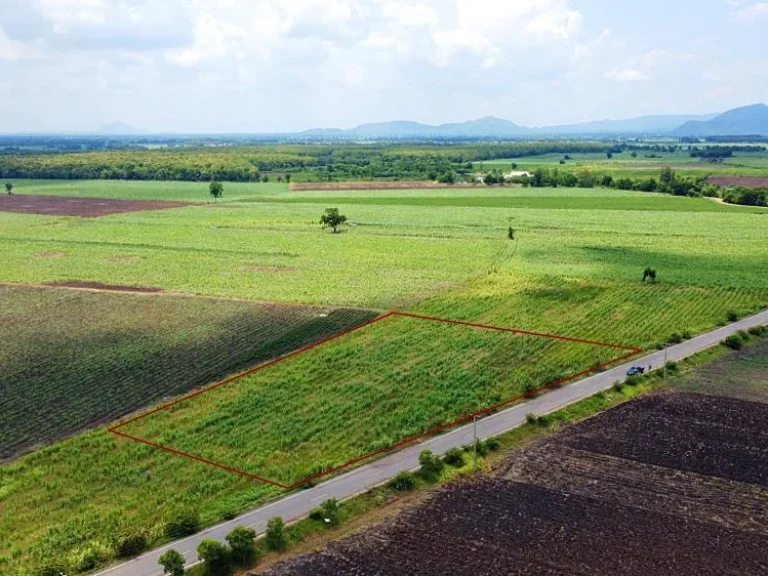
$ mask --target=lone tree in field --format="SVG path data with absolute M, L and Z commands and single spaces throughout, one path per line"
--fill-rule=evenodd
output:
M 320 222 L 324 229 L 330 227 L 335 235 L 337 232 L 338 227 L 345 223 L 347 220 L 346 216 L 339 214 L 338 208 L 327 208 L 321 217 Z
M 179 552 L 174 549 L 170 549 L 159 558 L 159 563 L 164 569 L 164 574 L 169 574 L 172 576 L 183 576 L 185 563 L 184 557 Z
M 515 232 L 514 228 L 510 225 L 508 228 L 508 239 L 511 240 L 515 240 Z
M 5 184 L 5 188 L 8 195 L 12 195 L 13 185 L 12 183 L 8 182 Z
M 209 189 L 210 194 L 214 199 L 215 203 L 223 194 L 223 184 L 218 181 L 214 180 L 210 182 Z
M 656 273 L 655 269 L 648 267 L 647 266 L 643 273 L 643 276 L 642 281 L 645 282 L 647 278 L 650 282 L 655 282 L 656 280 Z

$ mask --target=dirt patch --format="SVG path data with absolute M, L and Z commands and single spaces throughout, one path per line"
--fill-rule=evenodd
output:
M 63 216 L 97 217 L 121 213 L 182 207 L 192 205 L 191 203 L 132 200 L 88 198 L 33 195 L 1 195 L 0 200 L 0 212 Z
M 768 188 L 768 178 L 762 177 L 711 176 L 706 180 L 722 188 L 737 186 L 753 189 Z
M 291 183 L 289 187 L 291 191 L 312 191 L 335 190 L 395 190 L 418 189 L 464 189 L 477 187 L 477 185 L 463 183 L 454 185 L 433 182 L 417 181 L 356 181 L 351 182 L 323 182 Z
M 40 258 L 62 258 L 67 256 L 66 252 L 50 251 L 52 252 L 41 252 L 34 255 L 35 257 Z
M 163 292 L 163 288 L 153 287 L 136 286 L 126 285 L 115 285 L 92 281 L 55 281 L 43 284 L 49 287 L 61 287 L 68 288 L 89 289 L 103 291 L 131 292 L 136 293 L 159 293 Z
M 287 273 L 296 272 L 299 268 L 291 266 L 271 265 L 249 265 L 244 267 L 245 270 L 255 272 Z

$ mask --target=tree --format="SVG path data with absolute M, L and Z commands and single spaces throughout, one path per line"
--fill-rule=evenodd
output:
M 185 560 L 181 553 L 180 553 L 174 549 L 170 549 L 159 557 L 159 563 L 164 569 L 164 574 L 169 574 L 172 576 L 183 576 L 185 571 Z
M 270 550 L 281 551 L 287 547 L 287 537 L 286 539 L 284 520 L 280 517 L 274 517 L 268 520 L 265 536 L 265 543 Z
M 512 226 L 510 225 L 508 228 L 508 239 L 511 240 L 515 240 L 515 232 Z
M 336 499 L 331 498 L 322 503 L 319 508 L 313 510 L 310 514 L 310 518 L 314 520 L 323 522 L 326 526 L 330 527 L 336 525 L 341 521 L 338 503 Z
M 656 278 L 656 273 L 655 269 L 648 267 L 647 266 L 643 273 L 643 276 L 642 281 L 645 282 L 648 278 L 651 282 L 655 282 Z
M 291 174 L 290 173 L 285 175 L 285 181 L 286 183 L 290 183 L 291 178 Z
M 220 181 L 213 180 L 210 182 L 209 189 L 210 195 L 214 198 L 214 202 L 223 195 L 223 185 Z
M 459 448 L 455 447 L 450 449 L 445 453 L 444 460 L 445 463 L 451 466 L 460 467 L 464 465 L 464 460 L 462 451 Z
M 8 195 L 12 195 L 13 185 L 13 183 L 8 182 L 5 184 L 5 188 Z
M 346 216 L 339 214 L 339 208 L 327 208 L 321 217 L 320 222 L 324 229 L 329 227 L 332 228 L 334 234 L 337 233 L 338 227 L 345 223 L 348 220 Z
M 231 574 L 231 558 L 230 551 L 226 546 L 219 542 L 211 539 L 203 539 L 197 547 L 198 557 L 203 563 L 207 574 L 211 576 L 225 576 Z
M 423 450 L 419 456 L 419 463 L 421 467 L 421 473 L 424 478 L 429 479 L 434 479 L 439 476 L 443 469 L 443 462 L 429 450 Z
M 613 152 L 610 151 L 606 153 L 606 157 L 609 159 L 612 159 L 613 155 Z
M 256 549 L 254 540 L 256 536 L 255 530 L 251 528 L 243 526 L 237 526 L 225 537 L 231 549 L 232 558 L 239 566 L 247 566 L 256 558 Z
M 454 184 L 456 179 L 456 175 L 453 170 L 449 170 L 438 175 L 437 180 L 439 183 L 450 184 Z

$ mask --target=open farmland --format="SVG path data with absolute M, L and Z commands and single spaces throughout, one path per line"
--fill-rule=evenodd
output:
M 304 346 L 375 317 L 375 311 L 269 306 L 224 300 L 134 296 L 55 289 L 0 286 L 0 367 L 0 459 L 8 459 L 21 452 L 114 419 L 159 400 L 222 377 L 237 370 Z
M 0 213 L 0 235 L 5 249 L 0 281 L 39 284 L 58 282 L 150 287 L 166 292 L 267 301 L 403 310 L 432 316 L 546 332 L 647 348 L 667 340 L 674 333 L 698 333 L 726 321 L 728 310 L 744 315 L 768 304 L 768 251 L 764 212 L 697 199 L 598 189 L 506 189 L 289 192 L 287 187 L 261 184 L 252 184 L 258 192 L 242 201 L 107 216 L 95 219 Z M 265 390 L 274 410 L 307 427 L 299 431 L 261 428 L 267 424 L 227 410 L 204 420 L 199 429 L 191 421 L 205 408 L 181 404 L 170 423 L 181 426 L 176 438 L 160 419 L 147 421 L 149 436 L 189 447 L 210 431 L 196 448 L 291 480 L 307 470 L 337 462 L 410 431 L 519 389 L 529 363 L 505 367 L 503 357 L 515 358 L 517 341 L 466 332 L 457 337 L 427 326 L 386 331 L 384 322 L 281 368 L 278 375 L 293 379 L 295 390 L 267 390 L 267 371 L 219 389 L 222 407 L 256 409 L 257 397 L 236 393 Z M 0 467 L 0 571 L 17 576 L 62 559 L 74 575 L 94 556 L 98 565 L 114 559 L 113 539 L 118 532 L 145 531 L 151 544 L 163 542 L 163 523 L 181 506 L 198 510 L 205 526 L 275 497 L 282 490 L 108 434 L 99 428 L 38 450 Z M 152 186 L 166 187 L 175 200 L 189 200 L 201 192 L 201 183 L 84 182 L 88 196 L 96 196 L 100 185 L 111 197 L 152 198 Z M 387 382 L 401 382 L 413 409 L 398 404 L 391 415 L 374 411 L 376 426 L 334 427 L 346 413 L 387 401 Z M 561 370 L 587 366 L 596 360 L 576 347 L 557 346 L 533 375 L 543 380 Z M 336 198 L 351 223 L 336 235 L 320 230 L 319 215 Z M 422 367 L 429 386 L 421 389 L 406 378 L 407 367 Z M 324 431 L 311 414 L 331 415 L 327 443 L 317 441 Z M 70 196 L 82 183 L 51 184 L 51 193 Z M 658 283 L 639 281 L 646 265 L 658 270 Z M 478 350 L 497 350 L 493 362 L 479 363 Z M 547 358 L 549 350 L 529 347 L 530 360 Z M 122 296 L 65 291 L 88 299 Z M 77 329 L 78 317 L 63 315 L 60 323 Z M 280 455 L 279 432 L 292 442 Z M 306 412 L 288 409 L 306 399 Z M 507 240 L 508 225 L 514 226 L 516 240 Z M 157 402 L 170 392 L 161 392 L 148 402 Z M 376 377 L 377 387 L 364 378 L 369 373 Z M 370 198 L 382 196 L 387 203 L 371 203 Z M 186 339 L 177 340 L 182 358 Z M 235 188 L 227 182 L 224 199 Z M 499 379 L 499 390 L 487 384 Z
M 434 574 L 542 574 L 562 576 L 582 574 L 679 575 L 762 574 L 766 569 L 764 549 L 768 544 L 768 524 L 764 512 L 768 506 L 768 483 L 763 475 L 768 405 L 696 395 L 664 395 L 632 401 L 565 430 L 542 443 L 511 455 L 500 477 L 454 483 L 425 502 L 389 522 L 267 571 L 270 576 L 372 575 L 385 573 Z M 750 452 L 731 451 L 733 436 Z M 655 425 L 666 420 L 669 429 L 659 430 Z M 596 434 L 603 440 L 599 445 L 592 441 Z M 676 446 L 680 437 L 687 439 L 683 446 Z M 636 448 L 632 451 L 624 450 L 628 442 Z M 666 455 L 660 467 L 658 454 Z
M 37 214 L 63 216 L 98 217 L 113 214 L 147 210 L 156 210 L 181 207 L 188 204 L 177 202 L 165 202 L 95 199 L 73 197 L 55 197 L 31 195 L 2 195 L 0 199 L 0 211 L 27 214 Z
M 628 350 L 447 323 L 428 319 L 392 316 L 209 392 L 194 397 L 120 427 L 118 431 L 285 485 L 299 484 L 305 478 L 393 445 L 404 439 L 447 424 L 472 413 L 522 395 L 528 385 L 537 388 L 628 354 Z M 364 413 L 365 426 L 357 429 L 358 419 Z

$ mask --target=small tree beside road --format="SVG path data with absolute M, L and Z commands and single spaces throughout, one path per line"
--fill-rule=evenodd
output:
M 185 571 L 185 561 L 183 556 L 179 552 L 174 549 L 170 549 L 159 558 L 159 563 L 164 569 L 163 573 L 173 576 L 183 576 Z

